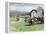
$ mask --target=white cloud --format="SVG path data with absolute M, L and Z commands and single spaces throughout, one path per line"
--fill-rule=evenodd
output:
M 13 4 L 15 5 L 10 5 L 10 10 L 14 10 L 21 11 L 28 11 L 28 12 L 32 10 L 33 9 L 35 9 L 39 6 L 43 6 L 41 5 L 36 4 L 38 5 L 29 4 L 31 5 L 27 4 L 26 5 L 24 4 Z

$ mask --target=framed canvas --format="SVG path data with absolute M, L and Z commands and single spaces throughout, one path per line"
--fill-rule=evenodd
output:
M 5 2 L 5 31 L 8 32 L 22 32 L 35 31 L 43 31 L 44 29 L 44 4 L 40 4 L 32 3 L 24 3 L 12 2 Z

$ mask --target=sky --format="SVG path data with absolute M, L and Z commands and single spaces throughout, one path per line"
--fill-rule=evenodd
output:
M 33 9 L 37 9 L 38 6 L 42 6 L 43 5 L 33 4 L 28 4 L 18 3 L 20 4 L 16 3 L 11 3 L 10 6 L 10 10 L 11 10 L 15 11 L 13 10 L 18 11 L 28 11 L 28 12 L 32 10 Z

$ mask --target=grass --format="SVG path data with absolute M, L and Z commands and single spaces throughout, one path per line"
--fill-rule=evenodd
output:
M 27 21 L 25 24 L 24 19 L 21 18 L 20 21 L 16 21 L 16 20 L 11 18 L 10 21 L 10 29 L 9 27 L 10 31 L 16 32 L 20 32 L 29 31 L 39 31 L 44 30 L 44 24 L 36 24 L 29 26 L 25 26 L 29 24 Z

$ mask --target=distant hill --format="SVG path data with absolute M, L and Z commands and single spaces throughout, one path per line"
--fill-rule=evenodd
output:
M 16 16 L 14 15 L 18 16 L 16 15 L 20 16 L 24 16 L 30 12 L 22 11 L 24 12 L 20 11 L 10 11 L 10 15 L 12 15 Z

